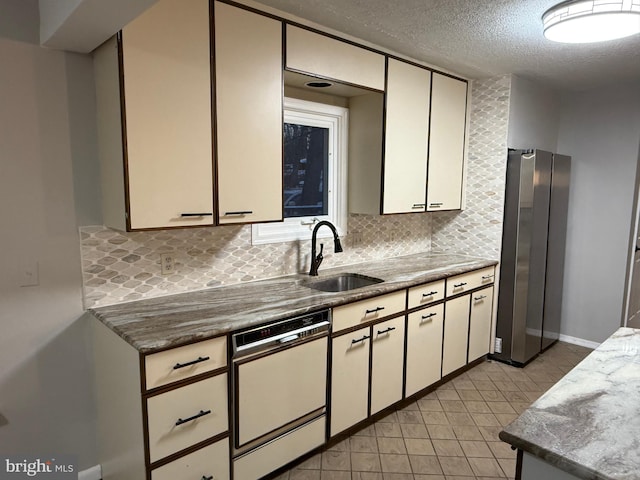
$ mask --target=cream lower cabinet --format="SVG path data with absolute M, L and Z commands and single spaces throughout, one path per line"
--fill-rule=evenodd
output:
M 103 215 L 105 225 L 122 230 L 213 225 L 213 172 L 211 102 L 211 73 L 209 45 L 209 0 L 160 0 L 123 28 L 119 45 L 115 37 L 105 43 L 94 52 L 96 87 L 99 157 L 101 168 Z
M 425 309 L 414 312 L 408 315 L 407 330 L 406 377 L 405 396 L 408 397 L 433 384 L 441 379 L 442 355 L 442 346 L 444 319 L 444 305 L 442 303 Z
M 474 292 L 471 296 L 471 305 L 469 333 L 469 338 L 468 361 L 471 362 L 484 355 L 488 354 L 490 350 L 493 298 L 494 287 L 492 286 Z
M 372 346 L 371 398 L 370 414 L 372 415 L 389 406 L 403 399 L 403 380 L 405 329 L 405 317 L 402 316 L 373 325 L 371 342 Z
M 432 78 L 431 107 L 431 118 L 429 140 L 429 152 L 427 190 L 427 211 L 452 210 L 461 209 L 463 192 L 465 140 L 467 105 L 467 82 L 435 72 Z
M 446 301 L 443 339 L 442 372 L 443 377 L 466 365 L 467 361 L 468 335 L 469 327 L 470 299 L 470 295 L 464 295 L 453 299 Z
M 215 39 L 215 92 L 217 189 L 218 223 L 223 224 L 278 221 L 283 219 L 283 79 L 282 22 L 256 13 L 216 1 L 214 5 Z
M 371 331 L 370 326 L 332 339 L 331 402 L 330 412 L 331 418 L 330 431 L 332 436 L 367 418 L 368 414 L 369 372 L 369 366 Z
M 144 356 L 99 321 L 92 321 L 97 407 L 98 453 L 104 480 L 204 478 L 229 479 L 229 443 L 227 347 L 226 337 L 220 337 Z

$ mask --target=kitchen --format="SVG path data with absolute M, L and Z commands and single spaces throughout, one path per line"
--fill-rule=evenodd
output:
M 77 226 L 101 225 L 99 200 L 94 189 L 99 183 L 95 163 L 96 133 L 90 119 L 94 118 L 92 65 L 89 56 L 42 49 L 23 42 L 38 43 L 38 25 L 29 14 L 37 15 L 37 2 L 32 2 L 33 13 L 23 1 L 12 16 L 3 16 L 3 58 L 14 67 L 3 72 L 3 83 L 11 93 L 3 125 L 8 144 L 5 158 L 23 159 L 3 166 L 3 217 L 11 227 L 5 233 L 3 288 L 2 292 L 3 366 L 0 412 L 9 423 L 0 427 L 0 443 L 18 451 L 64 446 L 65 450 L 77 452 L 81 470 L 97 464 L 93 437 L 95 418 L 89 347 L 81 316 L 83 311 Z M 376 242 L 375 231 L 401 228 L 414 236 L 399 249 L 390 243 L 370 245 L 369 257 L 424 251 L 427 241 L 434 251 L 451 249 L 474 255 L 494 258 L 499 248 L 501 213 L 502 155 L 507 146 L 524 147 L 533 144 L 572 154 L 575 160 L 569 232 L 564 335 L 597 343 L 608 337 L 620 323 L 638 144 L 637 75 L 622 82 L 587 86 L 582 92 L 563 92 L 561 106 L 549 102 L 549 89 L 517 76 L 506 75 L 475 83 L 473 97 L 486 102 L 477 109 L 477 134 L 470 130 L 468 172 L 477 174 L 478 182 L 467 181 L 467 210 L 460 214 L 419 215 L 416 219 L 353 217 L 365 243 Z M 248 250 L 250 232 L 237 226 L 206 230 L 199 242 Z M 274 262 L 266 268 L 278 269 L 284 258 L 295 258 L 295 248 L 248 253 Z M 41 285 L 20 288 L 19 273 L 36 259 Z M 531 108 L 552 110 L 557 123 L 527 118 L 522 112 L 532 112 Z M 516 118 L 530 134 L 540 132 L 540 137 L 518 139 L 511 120 Z M 194 229 L 160 241 L 193 243 Z M 214 266 L 213 280 L 224 277 L 225 264 Z M 324 268 L 337 265 L 340 256 L 327 257 Z M 592 291 L 598 291 L 602 297 L 594 298 Z

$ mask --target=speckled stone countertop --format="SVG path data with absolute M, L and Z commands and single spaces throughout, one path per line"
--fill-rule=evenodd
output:
M 640 330 L 621 328 L 528 408 L 523 414 L 500 433 L 502 440 L 537 457 L 558 468 L 584 479 L 640 479 Z
M 140 352 L 147 353 L 239 329 L 306 313 L 382 294 L 496 264 L 496 261 L 460 255 L 425 253 L 330 269 L 320 269 L 320 275 L 316 277 L 300 274 L 259 281 L 220 287 L 97 308 L 88 311 Z M 356 273 L 383 279 L 383 283 L 339 293 L 322 292 L 306 287 L 305 283 L 347 272 Z

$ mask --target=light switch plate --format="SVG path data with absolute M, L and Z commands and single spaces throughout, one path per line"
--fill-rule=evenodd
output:
M 27 260 L 23 262 L 20 272 L 19 285 L 21 287 L 39 286 L 39 266 L 38 261 L 32 260 Z

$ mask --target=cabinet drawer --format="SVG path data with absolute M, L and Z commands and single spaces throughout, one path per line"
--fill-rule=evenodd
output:
M 424 306 L 444 298 L 445 292 L 445 279 L 427 284 L 414 287 L 408 290 L 408 309 Z
M 229 473 L 229 440 L 226 438 L 215 443 L 160 467 L 152 471 L 151 476 L 151 480 L 160 480 L 193 479 L 212 478 L 216 480 L 228 480 L 230 476 Z
M 227 383 L 227 374 L 222 374 L 174 390 L 151 397 L 147 401 L 148 428 L 150 461 L 154 462 L 169 455 L 228 430 Z
M 145 358 L 146 389 L 148 390 L 180 380 L 186 379 L 190 377 L 226 366 L 227 351 L 226 336 L 216 338 L 153 354 Z
M 491 285 L 494 281 L 495 271 L 495 267 L 489 267 L 463 274 L 448 278 L 446 285 L 446 296 L 448 297 L 466 292 L 485 285 Z
M 355 326 L 400 312 L 405 309 L 405 290 L 400 291 L 360 301 L 334 308 L 333 311 L 333 331 L 337 332 L 344 329 Z
M 360 47 L 294 26 L 287 25 L 286 34 L 286 68 L 317 75 L 328 78 L 383 91 L 385 83 L 385 56 Z

